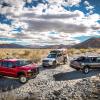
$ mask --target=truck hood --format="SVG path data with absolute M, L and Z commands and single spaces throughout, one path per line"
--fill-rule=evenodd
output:
M 27 65 L 19 67 L 18 68 L 22 70 L 29 70 L 37 68 L 37 65 L 35 64 L 30 64 L 28 65 Z
M 42 60 L 54 61 L 56 59 L 54 58 L 45 58 Z

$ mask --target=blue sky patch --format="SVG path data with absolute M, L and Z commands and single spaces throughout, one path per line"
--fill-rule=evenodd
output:
M 1 14 L 0 15 L 0 23 L 2 24 L 6 24 L 11 25 L 12 21 L 12 19 L 8 19 L 5 15 Z
M 18 33 L 22 32 L 23 28 L 19 27 L 15 28 L 11 31 L 14 32 L 18 32 Z

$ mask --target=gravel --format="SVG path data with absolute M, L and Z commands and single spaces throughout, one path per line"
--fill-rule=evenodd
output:
M 82 72 L 78 71 L 76 71 L 68 66 L 69 65 L 62 65 L 55 68 L 42 68 L 40 65 L 40 72 L 35 79 L 31 79 L 25 84 L 24 85 L 19 83 L 18 81 L 12 78 L 7 78 L 5 77 L 0 79 L 0 90 L 1 88 L 0 95 L 1 100 L 2 98 L 6 98 L 2 100 L 12 100 L 9 98 L 13 98 L 13 100 L 90 100 L 88 99 L 95 100 L 100 100 L 100 70 L 91 71 L 88 75 L 84 75 Z

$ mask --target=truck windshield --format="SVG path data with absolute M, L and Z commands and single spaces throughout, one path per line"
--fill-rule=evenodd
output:
M 84 61 L 85 59 L 85 57 L 80 57 L 75 60 L 79 61 Z
M 16 62 L 16 66 L 23 66 L 31 64 L 32 62 L 28 60 L 20 60 Z
M 56 58 L 56 54 L 50 54 L 46 57 L 49 58 Z

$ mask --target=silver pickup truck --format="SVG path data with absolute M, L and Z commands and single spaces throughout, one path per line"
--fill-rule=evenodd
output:
M 62 50 L 53 50 L 51 51 L 50 52 L 47 57 L 42 60 L 42 66 L 44 67 L 51 66 L 55 67 L 60 64 L 66 64 L 67 60 L 67 57 L 65 53 L 64 54 Z
M 71 67 L 77 70 L 82 70 L 85 74 L 89 73 L 89 70 L 92 69 L 99 68 L 100 70 L 100 57 L 93 56 L 89 57 L 82 56 L 74 60 L 70 61 L 70 67 Z

